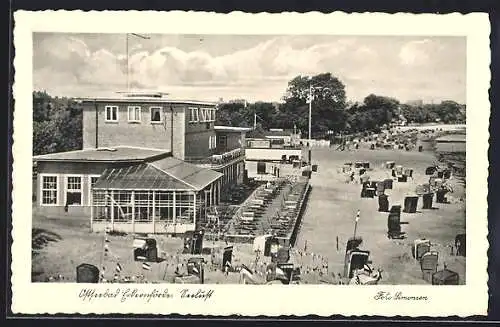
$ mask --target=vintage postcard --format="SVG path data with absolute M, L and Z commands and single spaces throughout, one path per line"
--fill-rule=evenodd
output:
M 449 15 L 310 13 L 267 14 L 182 12 L 119 12 L 23 11 L 15 13 L 13 187 L 12 312 L 29 314 L 90 313 L 275 316 L 457 316 L 484 315 L 487 311 L 487 189 L 490 104 L 488 98 L 490 75 L 489 23 L 487 14 Z

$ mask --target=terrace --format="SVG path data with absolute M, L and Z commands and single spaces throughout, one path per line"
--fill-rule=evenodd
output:
M 188 158 L 187 157 L 185 161 L 196 165 L 200 167 L 212 169 L 217 169 L 241 160 L 245 158 L 245 150 L 241 148 L 238 148 L 233 150 L 218 154 L 215 154 L 209 157 L 202 158 L 198 158 L 192 157 Z

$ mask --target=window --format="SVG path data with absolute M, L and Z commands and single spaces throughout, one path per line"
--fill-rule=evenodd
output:
M 65 205 L 82 205 L 82 180 L 81 176 L 67 176 L 66 179 Z
M 41 205 L 57 205 L 58 189 L 58 180 L 57 176 L 51 176 L 45 175 L 47 176 L 42 176 L 42 201 Z
M 216 137 L 215 135 L 211 135 L 210 137 L 209 135 L 209 150 L 215 149 L 217 144 L 216 143 Z
M 163 220 L 169 222 L 173 222 L 173 193 L 169 192 L 157 191 L 155 194 L 155 217 L 159 217 L 159 220 Z
M 113 191 L 112 198 L 114 221 L 131 221 L 133 212 L 132 211 L 132 202 L 131 191 Z
M 199 113 L 198 108 L 189 108 L 190 112 L 189 121 L 191 123 L 199 122 Z
M 140 122 L 141 120 L 141 107 L 139 106 L 129 106 L 128 109 L 128 121 L 131 122 Z
M 137 221 L 144 221 L 142 222 L 152 221 L 154 213 L 153 208 L 153 192 L 149 191 L 139 191 L 134 193 L 134 220 Z
M 118 106 L 106 106 L 105 109 L 105 121 L 110 122 L 117 122 L 118 120 Z
M 227 145 L 227 136 L 225 135 L 220 135 L 218 139 L 218 144 L 220 148 L 225 149 L 226 149 Z
M 176 210 L 175 214 L 177 222 L 182 223 L 194 223 L 194 204 L 195 194 L 184 192 L 176 192 Z
M 257 174 L 266 174 L 266 163 L 264 162 L 258 162 L 257 165 Z
M 160 123 L 161 121 L 161 107 L 151 107 L 150 110 L 150 121 L 153 123 Z
M 200 122 L 211 122 L 215 121 L 215 109 L 211 108 L 201 108 L 199 109 L 200 115 Z
M 95 184 L 99 178 L 101 176 L 97 175 L 93 175 L 89 176 L 89 195 L 88 197 L 89 205 L 92 205 L 92 194 L 93 188 Z

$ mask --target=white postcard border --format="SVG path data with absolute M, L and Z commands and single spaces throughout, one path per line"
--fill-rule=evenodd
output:
M 192 12 L 109 12 L 55 11 L 33 12 L 20 11 L 15 13 L 14 44 L 15 48 L 14 119 L 12 217 L 13 224 L 12 267 L 12 312 L 32 314 L 79 313 L 106 313 L 224 315 L 238 314 L 247 316 L 308 315 L 330 316 L 337 314 L 348 316 L 370 315 L 393 316 L 462 316 L 486 314 L 488 300 L 487 249 L 487 190 L 490 104 L 488 98 L 490 75 L 489 21 L 487 14 L 452 14 L 446 15 L 382 14 L 378 13 L 348 14 L 337 12 L 330 14 L 313 13 L 249 14 L 238 12 L 227 14 Z M 454 35 L 467 37 L 467 223 L 467 241 L 466 286 L 389 286 L 383 285 L 362 287 L 313 285 L 285 286 L 201 285 L 202 289 L 214 289 L 213 297 L 205 301 L 181 299 L 178 295 L 182 288 L 197 289 L 198 285 L 154 284 L 141 284 L 132 286 L 124 284 L 92 284 L 31 283 L 31 228 L 32 212 L 31 208 L 32 102 L 32 32 L 55 32 L 122 33 L 129 32 L 132 20 L 135 32 L 144 33 L 207 34 L 324 34 L 351 35 Z M 120 301 L 117 297 L 83 302 L 79 297 L 80 290 L 85 287 L 103 291 L 136 287 L 143 292 L 167 289 L 175 298 L 170 300 L 154 299 L 147 303 L 142 300 Z M 393 293 L 400 291 L 406 295 L 428 297 L 427 301 L 388 301 L 374 300 L 379 290 Z

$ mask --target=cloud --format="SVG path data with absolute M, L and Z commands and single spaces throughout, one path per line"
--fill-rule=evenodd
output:
M 424 40 L 411 41 L 405 44 L 401 49 L 399 53 L 399 56 L 402 64 L 410 66 L 417 66 L 426 65 L 431 60 L 433 53 L 439 50 L 439 44 L 429 39 L 422 39 Z
M 412 98 L 411 87 L 419 86 L 412 94 L 419 94 L 423 92 L 451 94 L 447 87 L 465 88 L 460 69 L 465 69 L 465 60 L 451 60 L 441 44 L 430 39 L 417 40 L 396 43 L 389 38 L 375 41 L 363 42 L 355 38 L 323 38 L 319 41 L 308 37 L 287 36 L 264 39 L 248 47 L 234 46 L 232 50 L 219 54 L 206 47 L 186 48 L 178 44 L 146 49 L 138 43 L 131 48 L 128 63 L 122 47 L 109 46 L 104 42 L 95 43 L 93 48 L 77 37 L 58 34 L 42 38 L 34 44 L 34 86 L 48 91 L 78 94 L 107 90 L 111 92 L 125 88 L 128 70 L 129 85 L 151 89 L 159 89 L 189 97 L 226 98 L 233 96 L 262 100 L 276 100 L 281 97 L 289 80 L 298 75 L 307 75 L 329 72 L 338 77 L 346 84 L 348 97 L 359 99 L 372 92 L 398 97 L 398 92 Z M 459 50 L 456 58 L 466 57 Z M 428 77 L 431 71 L 434 81 Z
M 323 71 L 325 61 L 342 53 L 350 43 L 344 41 L 318 44 L 305 48 L 295 48 L 285 39 L 272 39 L 260 43 L 254 47 L 235 51 L 229 54 L 218 56 L 213 56 L 201 50 L 189 52 L 173 47 L 168 46 L 150 52 L 141 50 L 138 45 L 129 59 L 129 69 L 131 80 L 144 85 L 187 85 L 198 82 L 202 82 L 207 84 L 228 83 L 237 84 L 244 80 L 247 84 L 251 79 L 256 83 L 263 79 L 270 78 L 281 78 L 285 80 L 300 73 L 315 73 Z M 64 68 L 63 70 L 72 72 L 80 82 L 102 85 L 113 85 L 115 81 L 124 79 L 127 70 L 126 65 L 126 57 L 122 54 L 114 54 L 104 48 L 91 53 L 84 42 L 73 37 L 52 39 L 48 42 L 42 43 L 40 52 L 44 53 Z

